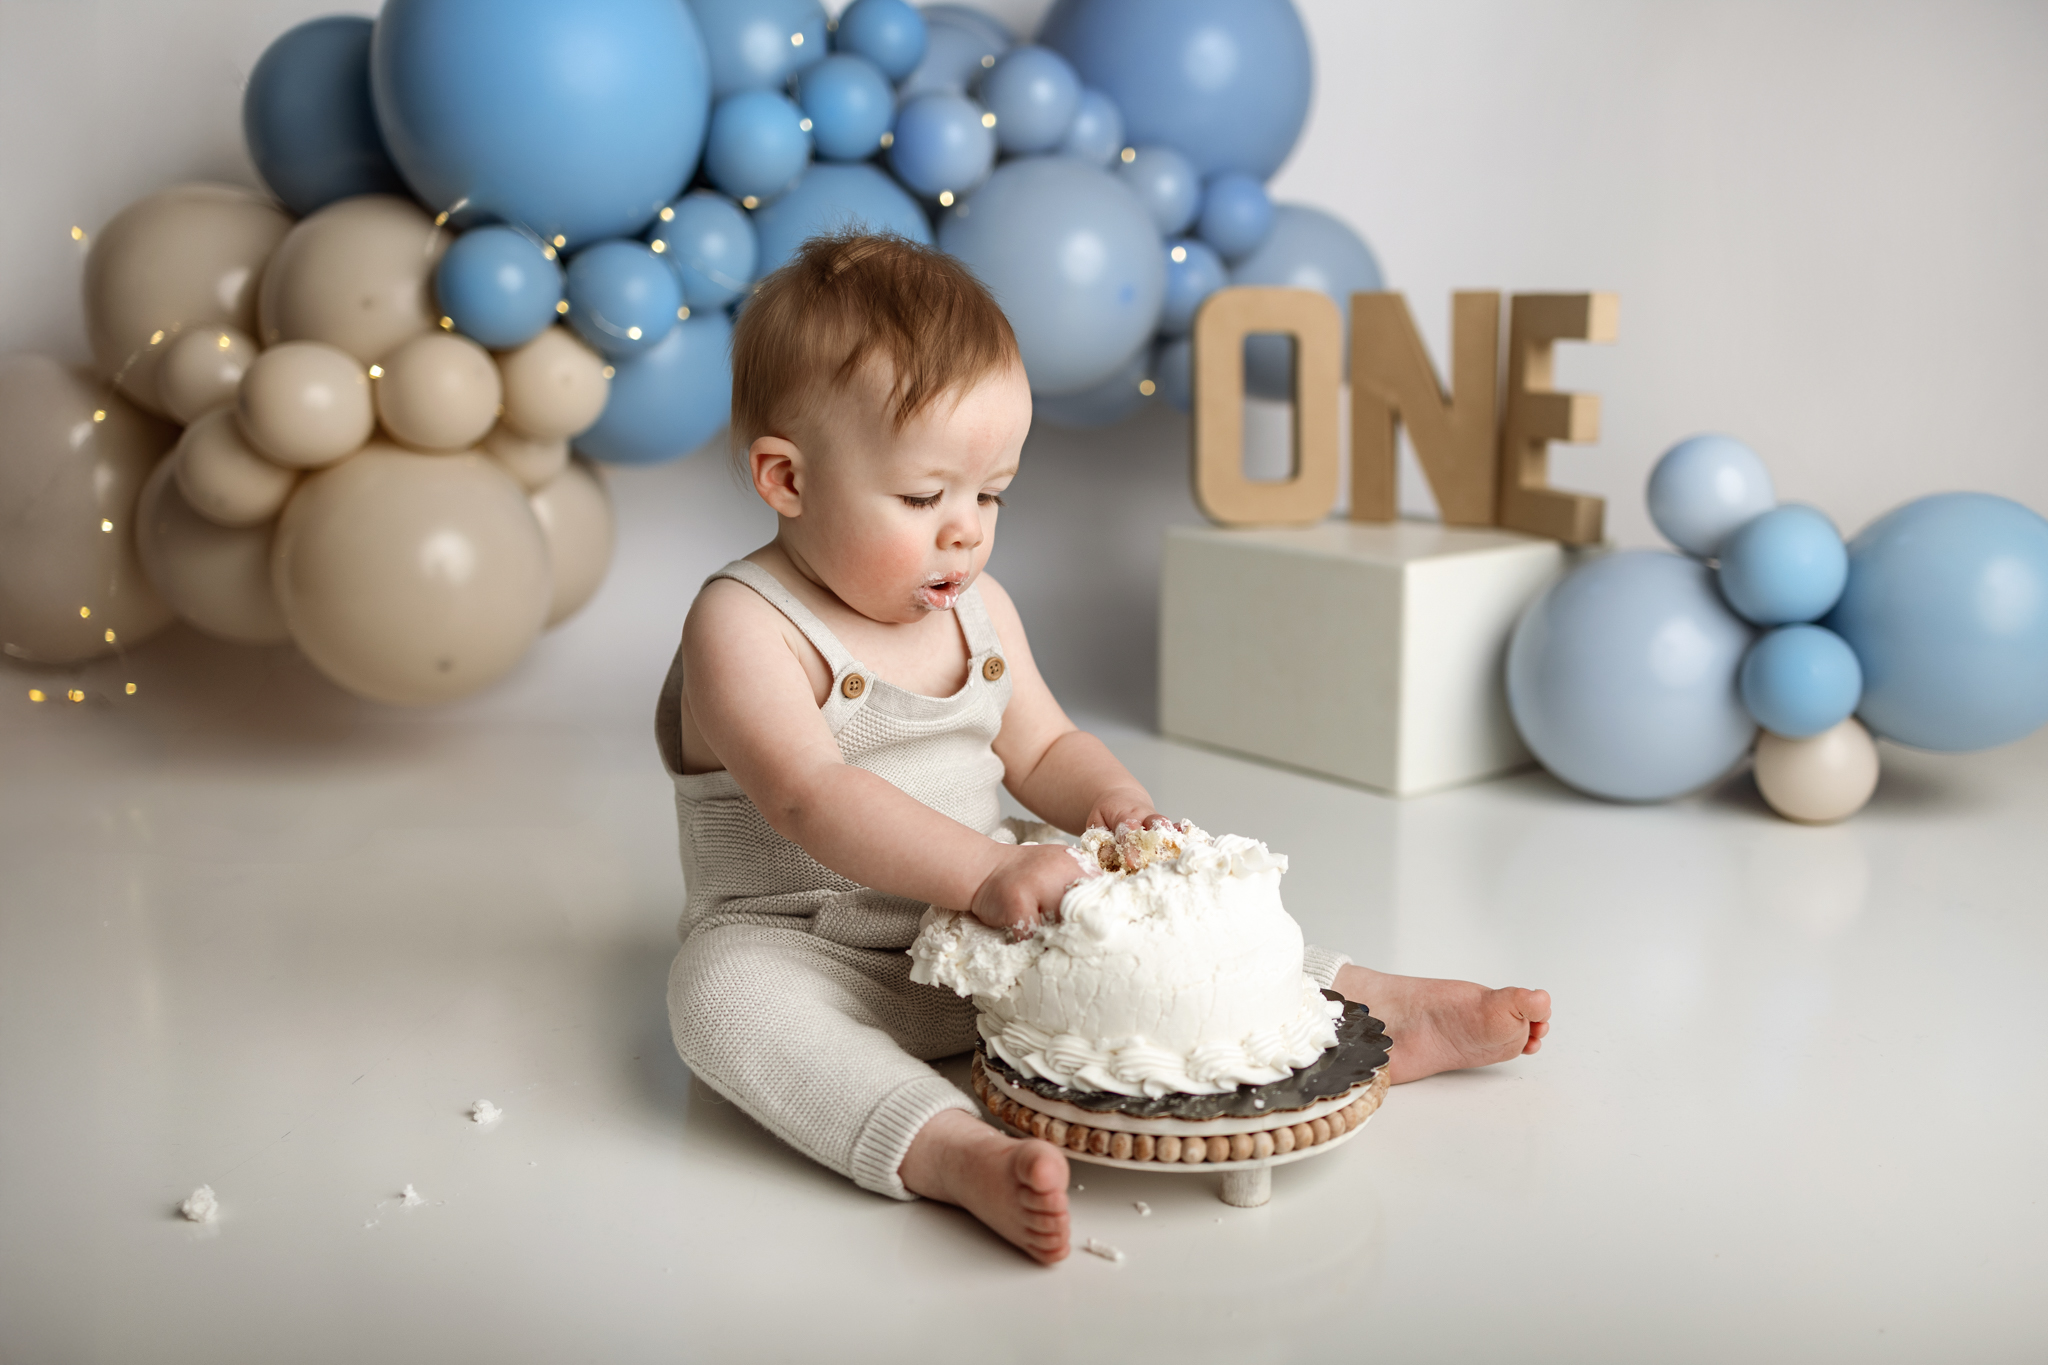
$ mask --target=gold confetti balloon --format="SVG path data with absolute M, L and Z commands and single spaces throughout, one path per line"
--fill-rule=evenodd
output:
M 504 424 L 534 440 L 567 439 L 583 431 L 599 419 L 608 397 L 609 383 L 602 356 L 563 326 L 553 326 L 523 346 L 498 356 L 504 390 Z
M 314 664 L 340 685 L 365 698 L 398 705 L 428 705 L 471 695 L 506 675 L 538 637 L 555 594 L 546 540 L 522 488 L 496 461 L 477 453 L 423 455 L 375 441 L 360 454 L 306 479 L 281 515 L 272 554 L 272 580 L 294 639 Z
M 172 612 L 148 584 L 137 559 L 132 518 L 143 481 L 178 435 L 175 428 L 144 413 L 92 374 L 35 354 L 0 357 L 0 652 L 17 659 L 56 665 L 79 662 L 140 641 L 169 623 Z
M 158 371 L 158 389 L 164 411 L 177 422 L 189 424 L 216 407 L 234 403 L 241 379 L 258 352 L 252 337 L 239 329 L 224 325 L 188 327 L 168 345 Z
M 243 644 L 275 644 L 291 638 L 270 582 L 269 565 L 273 528 L 269 523 L 237 529 L 220 525 L 195 512 L 183 494 L 171 460 L 160 464 L 144 486 L 137 508 L 136 539 L 141 561 L 150 581 L 180 618 L 216 637 Z
M 552 592 L 546 627 L 552 627 L 575 613 L 594 595 L 607 573 L 614 549 L 614 519 L 610 500 L 599 473 L 587 460 L 576 459 L 546 486 L 528 496 L 546 539 L 550 558 Z
M 366 444 L 376 423 L 370 379 L 362 364 L 349 352 L 321 342 L 300 341 L 280 343 L 263 351 L 249 368 L 239 388 L 237 409 L 243 433 L 254 448 L 275 462 L 294 468 L 318 468 L 335 462 Z
M 563 472 L 571 458 L 567 439 L 534 439 L 500 423 L 485 436 L 481 448 L 502 465 L 530 492 L 542 488 Z
M 317 341 L 342 349 L 365 365 L 376 363 L 407 339 L 437 329 L 439 314 L 433 302 L 432 277 L 450 238 L 415 203 L 395 196 L 367 195 L 336 201 L 301 220 L 279 246 L 263 278 L 259 301 L 259 339 L 266 349 L 284 341 Z
M 387 433 L 406 446 L 431 452 L 467 450 L 476 446 L 496 422 L 503 393 L 499 371 L 489 352 L 471 339 L 445 332 L 432 332 L 409 339 L 384 358 L 376 385 L 377 415 Z
M 244 189 L 212 183 L 173 186 L 130 204 L 92 238 L 84 271 L 84 298 L 88 339 L 99 370 L 145 409 L 162 414 L 170 410 L 159 388 L 160 369 L 170 349 L 189 328 L 225 325 L 247 335 L 256 331 L 259 285 L 270 257 L 292 226 L 290 218 L 266 198 Z
M 218 525 L 233 528 L 253 526 L 271 520 L 280 512 L 300 476 L 298 472 L 269 460 L 252 447 L 243 434 L 240 420 L 234 408 L 224 407 L 207 412 L 187 428 L 167 462 L 190 509 Z

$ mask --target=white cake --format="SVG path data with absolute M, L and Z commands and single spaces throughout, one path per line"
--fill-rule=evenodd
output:
M 1325 998 L 1303 970 L 1304 936 L 1280 902 L 1279 883 L 1288 861 L 1257 841 L 1230 834 L 1214 839 L 1190 825 L 1115 839 L 1105 830 L 1090 830 L 1074 853 L 1084 877 L 1065 894 L 1059 919 L 1020 943 L 964 914 L 930 911 L 911 950 L 913 981 L 945 986 L 976 1001 L 981 1035 L 992 1052 L 1020 1073 L 1076 1089 L 1131 1095 L 1220 1092 L 1281 1079 L 1335 1045 L 1338 1004 Z

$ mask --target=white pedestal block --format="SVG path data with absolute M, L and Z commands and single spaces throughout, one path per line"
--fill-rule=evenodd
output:
M 1559 543 L 1499 530 L 1455 528 L 1415 521 L 1378 524 L 1331 521 L 1313 527 L 1268 529 L 1173 528 L 1167 532 L 1162 583 L 1160 716 L 1164 733 L 1403 795 L 1421 793 L 1514 769 L 1530 761 L 1507 711 L 1504 676 L 1507 642 L 1519 614 L 1571 560 Z

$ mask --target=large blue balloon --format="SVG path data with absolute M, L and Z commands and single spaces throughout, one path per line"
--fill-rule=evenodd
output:
M 1050 50 L 1032 44 L 1005 52 L 978 87 L 980 100 L 997 119 L 995 133 L 1001 150 L 1012 155 L 1052 151 L 1062 142 L 1073 120 L 1081 94 L 1080 83 L 1069 62 Z
M 746 90 L 722 99 L 713 110 L 704 157 L 705 174 L 720 190 L 743 202 L 771 199 L 793 186 L 810 160 L 812 146 L 802 110 L 785 96 L 766 90 Z
M 1333 298 L 1345 320 L 1347 344 L 1350 298 L 1353 292 L 1374 292 L 1383 288 L 1380 266 L 1363 240 L 1340 220 L 1319 210 L 1297 205 L 1275 205 L 1272 228 L 1259 248 L 1236 263 L 1229 278 L 1232 285 L 1275 285 L 1320 290 Z M 1285 399 L 1291 395 L 1291 347 L 1286 337 L 1254 335 L 1245 342 L 1247 390 L 1264 398 Z
M 1226 260 L 1236 260 L 1254 251 L 1264 242 L 1273 222 L 1273 205 L 1263 185 L 1251 177 L 1237 172 L 1227 172 L 1210 178 L 1204 188 L 1197 224 L 1197 233 Z
M 753 220 L 729 199 L 706 189 L 687 194 L 666 210 L 648 235 L 649 246 L 661 254 L 680 282 L 684 303 L 693 310 L 723 308 L 745 293 L 755 275 L 760 250 Z
M 782 90 L 790 77 L 827 56 L 827 18 L 817 0 L 687 0 L 701 31 L 708 54 L 712 97 L 717 100 L 743 90 Z
M 1891 739 L 1925 749 L 1961 752 L 2021 739 L 2048 721 L 2048 521 L 2017 502 L 1983 493 L 1946 493 L 1918 499 L 1883 516 L 1850 541 L 1848 582 L 1840 602 L 1824 623 L 1846 638 L 1862 664 L 1865 691 L 1858 712 L 1871 729 Z
M 999 25 L 962 16 L 953 7 L 929 6 L 923 11 L 927 29 L 927 48 L 920 63 L 898 86 L 899 98 L 906 101 L 919 95 L 936 92 L 962 94 L 980 78 L 1013 43 Z
M 682 301 L 680 284 L 674 271 L 646 245 L 636 241 L 614 240 L 593 245 L 573 257 L 567 272 L 568 319 L 577 332 L 594 347 L 613 359 L 629 359 L 652 351 L 677 324 Z
M 1123 118 L 1114 101 L 1103 92 L 1083 87 L 1073 117 L 1058 149 L 1062 154 L 1078 158 L 1098 166 L 1108 166 L 1125 146 Z
M 1108 379 L 1095 387 L 1071 394 L 1052 396 L 1033 395 L 1034 420 L 1071 428 L 1088 428 L 1106 426 L 1126 419 L 1150 401 L 1155 390 L 1150 379 L 1152 346 L 1143 346 Z
M 1110 380 L 1155 329 L 1165 289 L 1165 258 L 1160 239 L 1142 204 L 1109 173 L 1069 157 L 1023 157 L 1000 166 L 971 201 L 954 208 L 940 223 L 940 245 L 970 267 L 1003 308 L 1013 328 L 1033 391 L 1054 396 L 1078 392 Z
M 925 198 L 951 202 L 945 196 L 964 196 L 979 186 L 989 173 L 996 156 L 996 137 L 984 118 L 986 110 L 963 95 L 935 92 L 910 99 L 897 112 L 888 158 L 891 171 L 909 188 Z
M 1015 41 L 1015 37 L 1003 22 L 987 11 L 974 5 L 955 3 L 936 3 L 922 6 L 922 14 L 929 27 L 951 27 L 971 34 L 989 52 L 999 58 Z
M 1187 158 L 1167 146 L 1142 146 L 1112 169 L 1146 207 L 1160 232 L 1169 236 L 1181 233 L 1194 219 L 1201 198 L 1201 178 Z
M 1648 510 L 1657 529 L 1682 550 L 1699 558 L 1714 558 L 1723 540 L 1740 526 L 1777 505 L 1772 481 L 1765 463 L 1750 448 L 1731 437 L 1710 433 L 1687 438 L 1664 452 L 1651 472 L 1647 492 Z
M 864 161 L 879 149 L 882 136 L 889 130 L 895 114 L 895 94 L 886 76 L 872 61 L 855 54 L 841 52 L 808 69 L 798 80 L 797 97 L 805 115 L 812 121 L 811 135 L 820 158 L 839 161 Z
M 1208 296 L 1225 285 L 1227 277 L 1225 267 L 1216 252 L 1202 242 L 1183 238 L 1166 243 L 1167 283 L 1158 329 L 1162 335 L 1170 337 L 1184 335 L 1190 331 L 1196 312 Z
M 596 424 L 575 439 L 576 448 L 588 456 L 615 463 L 646 464 L 672 459 L 698 448 L 729 419 L 731 386 L 730 347 L 731 322 L 725 313 L 697 314 L 678 325 L 652 351 L 616 365 L 605 409 Z
M 1070 59 L 1086 85 L 1103 90 L 1117 102 L 1132 144 L 1165 144 L 1183 152 L 1203 174 L 1237 170 L 1266 181 L 1287 157 L 1302 128 L 1311 98 L 1312 64 L 1306 31 L 1290 0 L 1059 0 L 1045 20 L 1038 40 Z
M 792 191 L 756 213 L 753 220 L 759 236 L 759 275 L 764 276 L 786 264 L 801 243 L 812 236 L 849 231 L 892 233 L 926 246 L 932 243 L 931 229 L 920 206 L 883 172 L 870 164 L 848 165 L 821 163 L 812 165 Z
M 839 17 L 833 37 L 836 50 L 868 58 L 893 82 L 908 76 L 924 58 L 928 40 L 926 22 L 916 8 L 902 0 L 854 0 Z
M 441 0 L 386 0 L 375 27 L 371 51 L 372 88 L 379 123 L 394 160 L 412 189 L 429 208 L 449 212 L 457 223 L 503 220 L 568 245 L 638 232 L 683 188 L 696 166 L 708 116 L 708 72 L 703 44 L 688 9 L 672 0 Z
M 1738 697 L 1736 675 L 1754 632 L 1723 605 L 1707 567 L 1664 551 L 1618 552 L 1584 564 L 1548 588 L 1525 613 L 1511 637 L 1506 674 L 1511 711 L 1524 741 L 1550 772 L 1582 791 L 1616 800 L 1658 802 L 1697 789 L 1727 772 L 1747 751 L 1757 728 Z
M 1859 662 L 1848 644 L 1836 633 L 1813 624 L 1792 624 L 1769 632 L 1754 644 L 1742 662 L 1738 685 L 1745 708 L 1763 728 L 1790 739 L 1808 738 L 1827 731 L 1854 713 L 1861 693 L 1862 677 Z
M 369 57 L 373 26 L 369 18 L 341 15 L 310 20 L 287 31 L 267 47 L 249 76 L 242 105 L 243 130 L 250 156 L 266 185 L 294 215 L 304 216 L 338 199 L 365 194 L 407 194 L 407 189 L 386 151 L 376 121 L 370 90 Z
M 521 346 L 559 319 L 557 305 L 563 300 L 563 272 L 552 251 L 517 230 L 498 224 L 473 229 L 458 236 L 449 246 L 436 270 L 435 288 L 442 312 L 451 319 L 455 329 L 489 349 L 500 350 Z
M 1725 599 L 1745 619 L 1768 626 L 1818 620 L 1834 606 L 1845 586 L 1848 565 L 1845 547 L 1831 520 L 1815 508 L 1787 503 L 1752 518 L 1722 540 L 1718 549 L 1720 585 Z

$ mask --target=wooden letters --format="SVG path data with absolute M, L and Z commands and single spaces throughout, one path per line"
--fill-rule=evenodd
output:
M 1396 428 L 1404 422 L 1446 524 L 1476 526 L 1494 525 L 1496 510 L 1496 408 L 1500 295 L 1493 292 L 1461 292 L 1452 296 L 1452 391 L 1443 391 L 1405 301 L 1399 293 L 1354 294 L 1351 313 L 1352 450 L 1351 521 L 1390 521 L 1396 518 Z
M 1193 479 L 1195 500 L 1207 516 L 1222 525 L 1309 525 L 1322 521 L 1335 506 L 1339 479 L 1338 418 L 1344 327 L 1335 304 L 1320 291 L 1271 287 L 1236 287 L 1212 294 L 1198 313 L 1193 336 Z M 1280 482 L 1248 480 L 1243 474 L 1244 338 L 1259 333 L 1289 333 L 1295 338 L 1293 475 Z
M 1618 297 L 1610 293 L 1515 296 L 1511 308 L 1508 404 L 1500 441 L 1500 483 L 1496 523 L 1506 528 L 1551 537 L 1571 546 L 1597 543 L 1603 534 L 1603 499 L 1548 488 L 1548 441 L 1590 442 L 1598 438 L 1600 408 L 1597 394 L 1557 392 L 1553 387 L 1553 342 L 1560 340 L 1612 342 L 1618 333 Z

